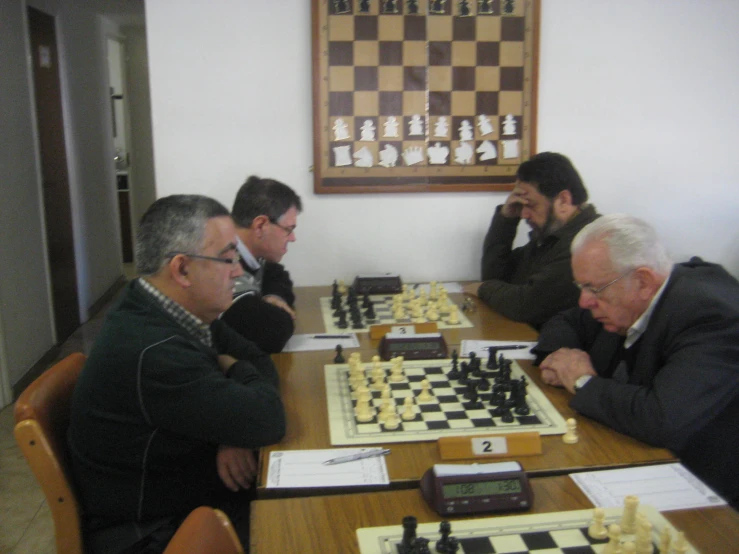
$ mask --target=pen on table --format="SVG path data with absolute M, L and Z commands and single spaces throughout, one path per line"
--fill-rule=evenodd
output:
M 312 338 L 317 339 L 349 339 L 352 337 L 349 335 L 313 335 Z
M 354 461 L 369 458 L 383 456 L 387 455 L 391 452 L 390 449 L 376 449 L 359 452 L 354 454 L 329 459 L 323 462 L 324 465 L 331 465 Z
M 518 344 L 516 345 L 491 346 L 485 348 L 490 349 L 503 350 L 520 349 L 527 348 L 531 345 L 522 344 Z

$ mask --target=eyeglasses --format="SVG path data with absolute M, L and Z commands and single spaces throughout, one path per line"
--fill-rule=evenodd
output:
M 607 288 L 619 281 L 621 279 L 628 275 L 632 271 L 627 271 L 613 280 L 602 286 L 598 288 L 594 288 L 593 286 L 589 285 L 584 285 L 577 282 L 573 281 L 574 285 L 582 292 L 586 292 L 596 296 Z
M 286 233 L 286 237 L 294 233 L 296 228 L 296 226 L 295 225 L 288 227 L 284 226 L 280 224 L 275 220 L 270 219 L 269 222 L 278 227 Z
M 241 257 L 238 253 L 233 257 L 226 258 L 209 256 L 195 254 L 184 252 L 169 252 L 166 256 L 167 258 L 171 258 L 177 255 L 184 255 L 193 258 L 208 260 L 231 265 L 235 266 L 240 263 Z

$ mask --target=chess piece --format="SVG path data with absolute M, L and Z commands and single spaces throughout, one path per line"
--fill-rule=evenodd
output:
M 639 503 L 638 497 L 634 495 L 628 495 L 624 497 L 624 508 L 620 524 L 622 532 L 626 534 L 634 534 L 636 530 L 636 515 Z
M 630 541 L 627 541 L 622 544 L 621 550 L 621 554 L 636 554 L 636 546 L 634 542 Z
M 447 323 L 451 325 L 456 325 L 460 323 L 459 317 L 458 314 L 458 309 L 456 305 L 452 305 L 450 310 L 450 314 Z
M 620 526 L 616 524 L 613 524 L 608 527 L 608 534 L 609 542 L 606 544 L 600 554 L 620 554 L 621 544 L 620 540 L 621 532 Z
M 474 139 L 473 132 L 473 128 L 469 121 L 465 119 L 464 121 L 463 119 L 458 130 L 460 134 L 458 139 L 461 141 L 470 141 Z
M 399 124 L 395 116 L 389 116 L 384 124 L 384 137 L 390 137 L 388 138 L 398 137 L 398 130 Z
M 440 116 L 436 122 L 434 129 L 434 136 L 439 137 L 446 138 L 448 133 L 448 124 L 446 116 Z
M 588 530 L 588 534 L 592 539 L 602 540 L 608 537 L 608 531 L 604 524 L 605 518 L 605 513 L 604 509 L 600 507 L 596 507 L 593 512 L 593 521 Z
M 363 384 L 357 387 L 356 392 L 358 402 L 365 401 L 369 403 L 372 399 L 372 393 L 366 385 L 367 384 Z
M 441 521 L 439 528 L 440 540 L 436 542 L 435 548 L 437 552 L 444 554 L 448 552 L 449 541 L 449 537 L 451 532 L 451 525 L 449 521 Z
M 431 305 L 428 309 L 426 313 L 426 319 L 433 322 L 437 321 L 441 318 L 435 306 Z
M 393 430 L 397 429 L 400 425 L 400 420 L 397 414 L 397 410 L 395 404 L 390 401 L 386 410 L 384 422 L 383 423 L 385 428 L 389 430 Z
M 459 146 L 455 148 L 455 162 L 459 164 L 465 165 L 472 164 L 474 160 L 474 150 L 470 142 L 462 142 Z
M 511 114 L 507 114 L 504 119 L 503 126 L 503 135 L 516 135 L 516 122 L 515 117 Z
M 345 363 L 345 359 L 342 354 L 343 350 L 343 347 L 339 344 L 337 344 L 335 349 L 336 351 L 336 355 L 334 359 L 334 363 L 338 364 L 342 364 Z
M 370 405 L 369 401 L 365 400 L 359 400 L 356 405 L 355 412 L 357 421 L 364 423 L 371 421 L 375 415 L 374 410 Z
M 416 415 L 415 413 L 413 397 L 412 396 L 408 396 L 404 398 L 403 410 L 401 413 L 401 418 L 407 421 L 415 419 Z
M 402 356 L 399 361 L 398 357 L 391 360 L 391 372 L 388 381 L 398 383 L 396 382 L 401 382 L 405 379 L 402 368 Z
M 335 135 L 335 140 L 344 140 L 350 138 L 348 131 L 348 126 L 342 118 L 337 118 L 334 123 L 333 128 Z
M 397 162 L 399 156 L 397 148 L 389 144 L 385 144 L 382 151 L 379 152 L 379 165 L 388 168 L 396 166 Z
M 421 381 L 421 391 L 417 397 L 418 401 L 423 402 L 427 402 L 433 400 L 433 396 L 430 391 L 431 387 L 430 383 L 427 378 Z
M 518 140 L 505 140 L 501 142 L 503 149 L 503 158 L 506 159 L 518 158 L 519 156 Z
M 416 537 L 417 519 L 413 516 L 405 516 L 402 521 L 403 530 L 403 537 L 400 546 L 403 552 L 410 554 L 413 543 Z
M 409 135 L 415 136 L 420 135 L 424 135 L 423 126 L 423 122 L 419 114 L 414 114 L 411 118 L 409 125 Z
M 480 154 L 479 161 L 486 161 L 496 159 L 498 155 L 497 149 L 492 141 L 484 140 L 477 149 L 476 152 Z
M 576 430 L 577 424 L 576 420 L 573 418 L 569 418 L 566 422 L 567 430 L 563 436 L 562 439 L 565 444 L 574 444 L 579 441 L 579 437 Z
M 494 129 L 492 124 L 486 114 L 482 114 L 478 116 L 478 121 L 477 125 L 479 129 L 480 135 L 484 136 L 485 135 L 493 133 Z
M 373 166 L 374 158 L 372 152 L 366 147 L 362 147 L 359 151 L 355 152 L 353 156 L 356 160 L 353 164 L 357 167 L 364 167 L 368 168 Z
M 345 284 L 344 280 L 338 280 L 337 285 L 337 290 L 339 294 L 343 296 L 343 295 L 347 294 L 347 288 Z
M 433 146 L 428 147 L 427 152 L 430 164 L 446 164 L 449 154 L 449 147 L 445 146 L 442 146 L 440 142 L 436 142 Z
M 652 525 L 646 517 L 642 513 L 637 513 L 636 532 L 635 538 L 636 552 L 638 554 L 653 554 L 654 550 L 654 546 L 652 542 Z
M 348 144 L 343 146 L 339 146 L 333 147 L 334 155 L 334 165 L 337 167 L 349 166 L 352 165 L 351 148 Z
M 375 126 L 371 119 L 366 119 L 360 129 L 361 133 L 360 141 L 375 141 Z

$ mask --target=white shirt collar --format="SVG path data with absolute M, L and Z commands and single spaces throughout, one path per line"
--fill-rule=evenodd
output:
M 259 269 L 261 265 L 259 262 L 249 250 L 238 236 L 236 246 L 239 254 L 246 264 L 250 269 L 255 270 Z
M 630 348 L 643 334 L 647 328 L 653 312 L 656 305 L 663 294 L 667 284 L 669 282 L 670 276 L 668 276 L 663 283 L 651 301 L 649 305 L 642 315 L 637 319 L 627 331 L 626 338 L 624 342 L 624 348 Z

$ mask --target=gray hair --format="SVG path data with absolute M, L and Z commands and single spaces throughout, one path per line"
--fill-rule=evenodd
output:
M 625 214 L 610 214 L 601 217 L 586 226 L 576 235 L 571 245 L 571 253 L 574 254 L 588 243 L 594 241 L 601 241 L 607 246 L 609 258 L 615 271 L 620 273 L 640 267 L 648 267 L 661 274 L 670 274 L 673 263 L 665 247 L 661 242 L 654 228 L 641 219 Z
M 232 216 L 238 227 L 249 228 L 255 218 L 265 214 L 271 223 L 276 223 L 290 208 L 295 207 L 298 213 L 302 211 L 302 203 L 300 197 L 288 186 L 283 183 L 273 179 L 261 178 L 253 175 L 249 177 L 237 192 L 232 210 Z
M 216 200 L 200 195 L 173 195 L 157 199 L 143 215 L 139 224 L 135 247 L 137 272 L 142 276 L 156 275 L 171 256 L 167 255 L 173 252 L 181 252 L 198 253 L 204 240 L 206 223 L 212 218 L 230 215 L 227 209 Z

